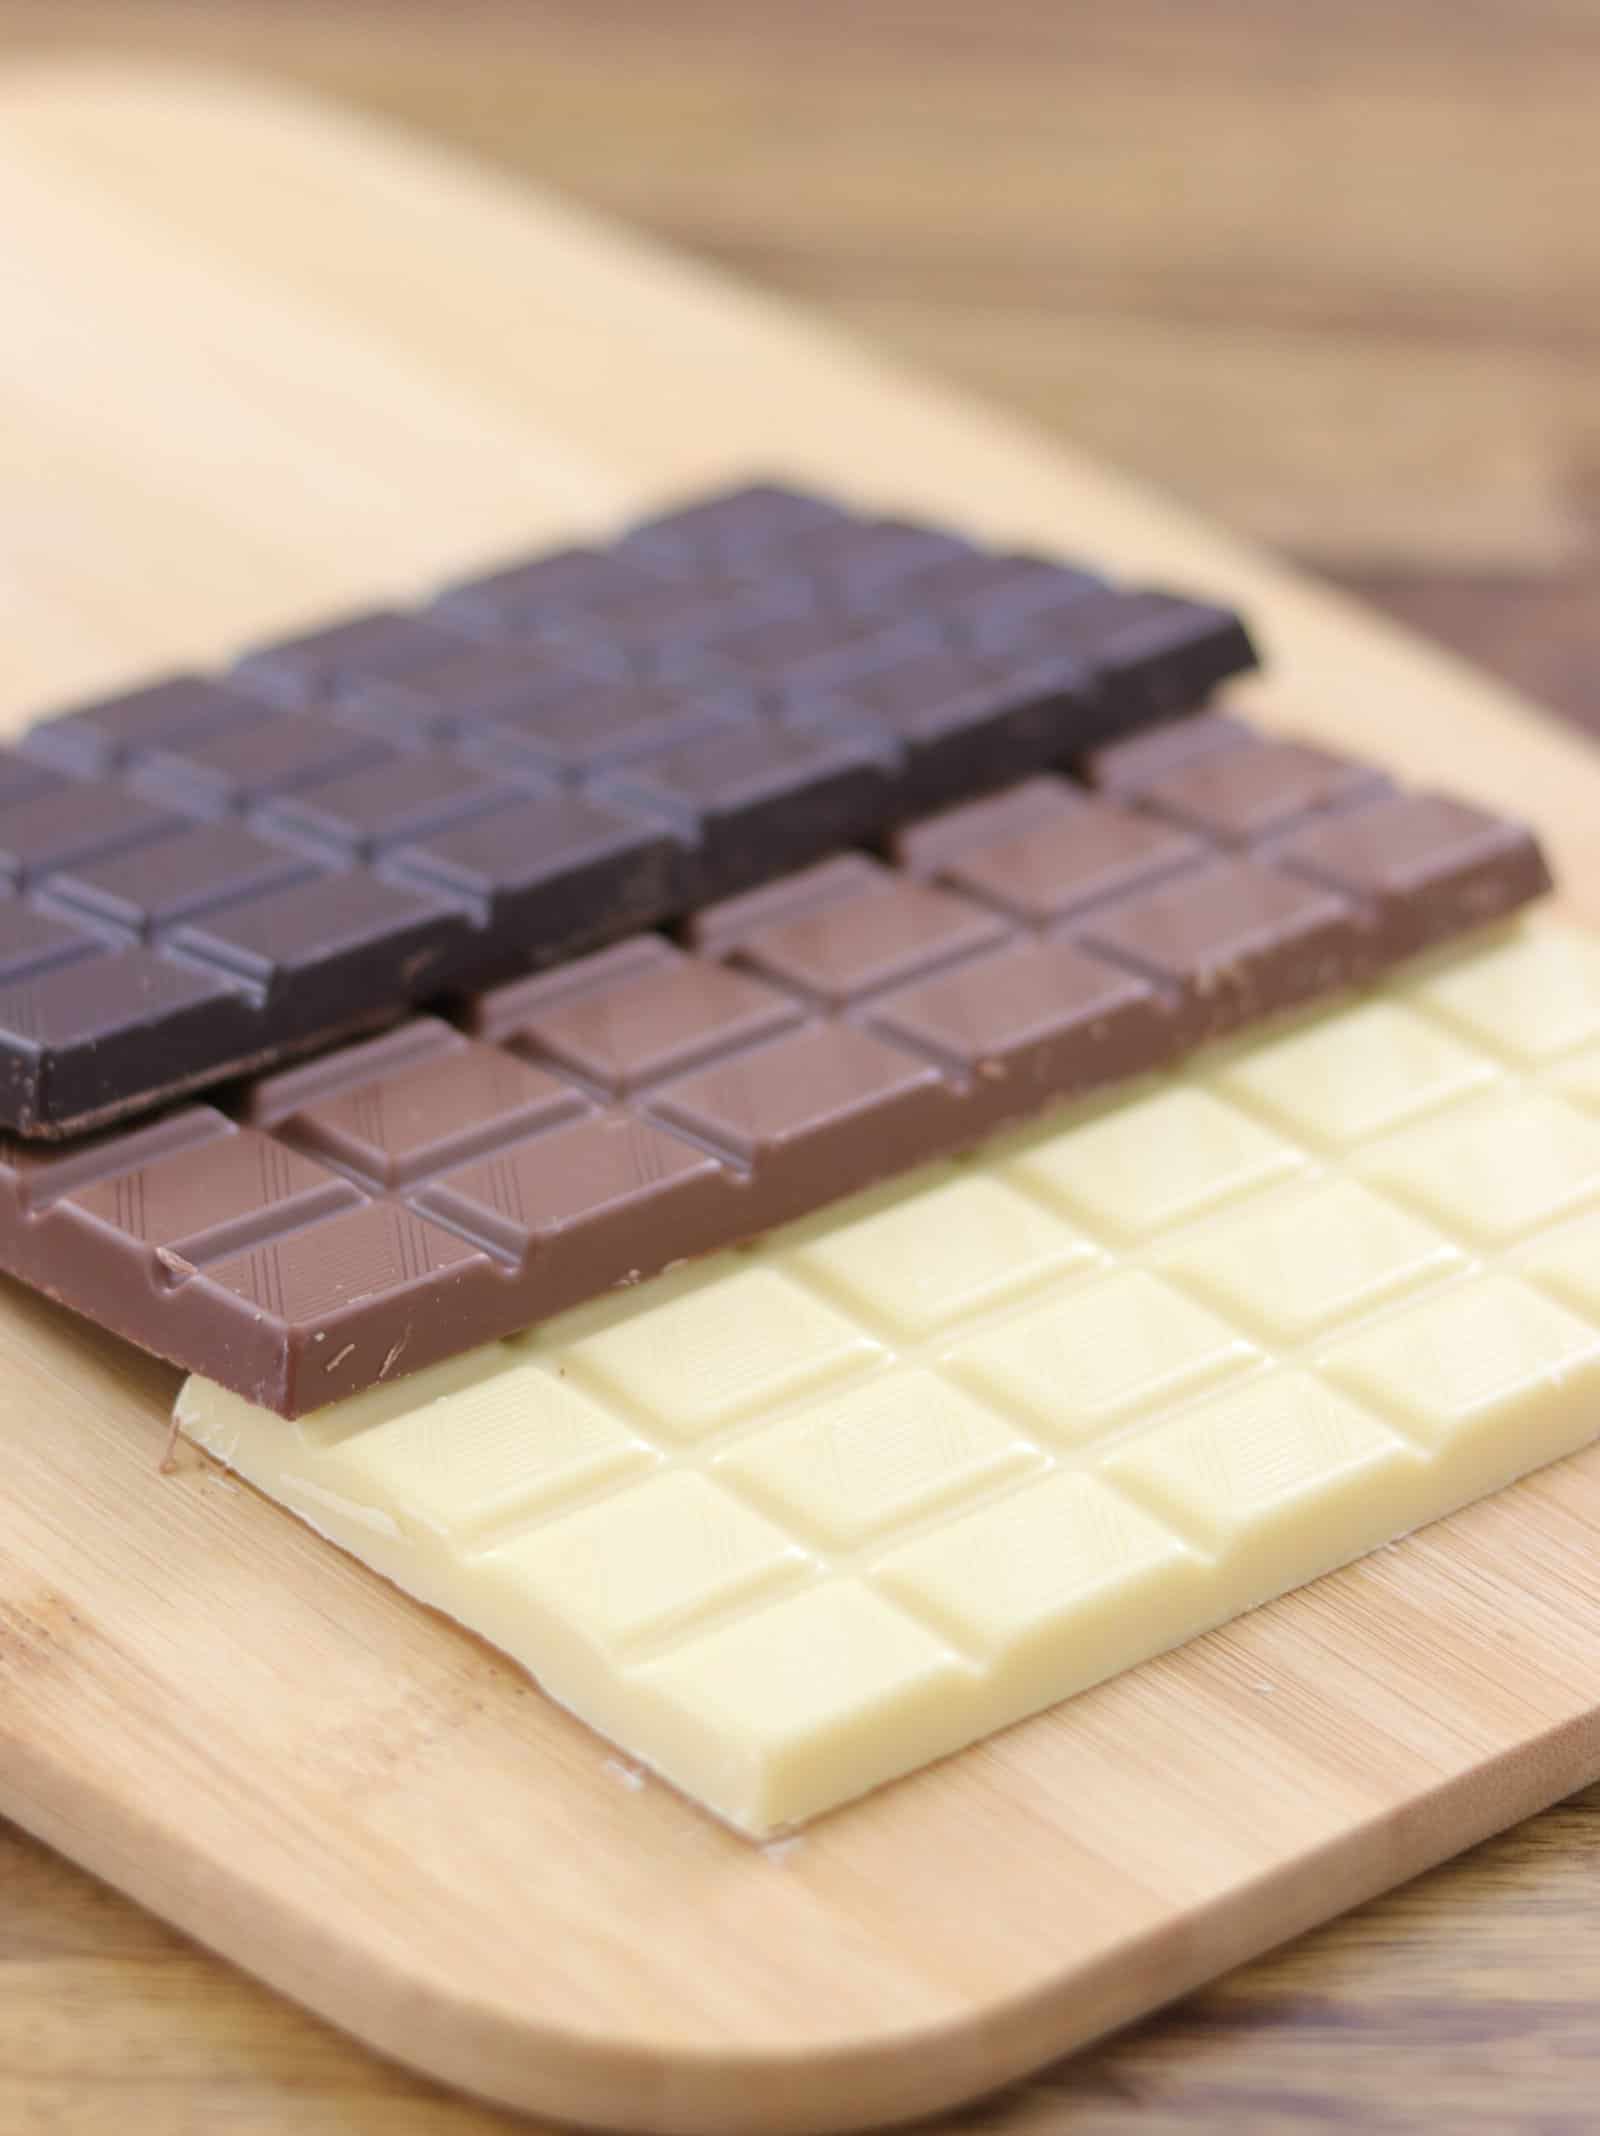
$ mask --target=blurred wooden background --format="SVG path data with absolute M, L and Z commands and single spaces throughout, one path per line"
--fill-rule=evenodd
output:
M 779 290 L 1152 479 L 1348 585 L 1600 729 L 1600 0 L 1096 0 L 304 0 L 0 0 L 0 61 L 63 46 L 221 62 L 296 82 L 435 133 Z M 1600 1788 L 1503 1840 L 1222 1983 L 1176 2012 L 946 2128 L 1020 2135 L 1167 2130 L 1590 2131 L 1600 2091 Z M 455 2136 L 503 2124 L 373 2061 L 235 1976 L 6 1828 L 0 1826 L 0 2127 L 10 2136 L 384 2128 L 392 2136 Z
M 301 83 L 438 134 L 796 298 L 1193 499 L 1600 725 L 1600 0 L 1112 0 L 280 0 L 0 0 L 0 54 L 83 45 L 224 62 Z

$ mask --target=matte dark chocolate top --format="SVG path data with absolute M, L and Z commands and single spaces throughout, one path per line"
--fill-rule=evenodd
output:
M 1166 1064 L 1198 1042 L 1365 977 L 1408 954 L 1511 909 L 1548 886 L 1538 847 L 1517 825 L 1449 800 L 1397 791 L 1371 768 L 1215 719 L 1182 721 L 1100 752 L 1085 784 L 1045 774 L 906 828 L 890 860 L 845 853 L 704 910 L 681 943 L 648 933 L 484 994 L 453 1023 L 429 1017 L 258 1080 L 230 1111 L 195 1104 L 67 1150 L 0 1144 L 0 1264 L 146 1347 L 291 1415 L 502 1335 L 684 1257 L 755 1234 L 1072 1095 Z
M 941 528 L 861 518 L 804 493 L 759 485 L 699 502 L 636 527 L 610 547 L 541 554 L 447 589 L 424 612 L 370 612 L 249 653 L 220 677 L 179 676 L 46 720 L 0 758 L 0 1125 L 25 1135 L 62 1136 L 401 1013 L 408 1005 L 563 958 L 768 879 L 928 808 L 1060 762 L 1161 715 L 1188 709 L 1255 655 L 1231 612 L 1159 593 L 1113 589 L 1089 572 L 1038 558 L 988 552 Z

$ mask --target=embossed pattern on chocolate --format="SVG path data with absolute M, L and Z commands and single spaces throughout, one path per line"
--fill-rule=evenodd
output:
M 225 675 L 173 677 L 42 722 L 0 759 L 0 1127 L 58 1138 L 401 1014 L 408 1006 L 579 953 L 864 840 L 921 811 L 1074 758 L 1108 738 L 1193 706 L 1256 656 L 1237 616 L 1204 603 L 1110 586 L 1080 567 L 983 551 L 948 530 L 855 517 L 828 500 L 760 484 L 710 498 L 636 527 L 610 548 L 542 554 L 448 589 L 423 612 L 371 611 L 247 653 Z
M 709 1249 L 742 1240 L 1079 1094 L 1172 1062 L 1203 1042 L 1349 985 L 1539 894 L 1547 880 L 1536 844 L 1517 826 L 1460 804 L 1398 792 L 1366 767 L 1216 721 L 1209 752 L 1161 772 L 1146 737 L 1138 776 L 1111 749 L 1088 767 L 1102 788 L 1047 774 L 907 827 L 889 859 L 847 852 L 702 910 L 680 942 L 651 932 L 481 994 L 452 1022 L 430 1016 L 259 1079 L 223 1108 L 195 1105 L 65 1150 L 15 1143 L 0 1153 L 0 1264 L 115 1330 L 290 1415 L 445 1358 Z M 237 915 L 186 921 L 242 966 L 270 949 Z M 266 894 L 282 943 L 304 890 Z

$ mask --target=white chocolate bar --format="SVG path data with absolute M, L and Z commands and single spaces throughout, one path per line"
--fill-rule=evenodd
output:
M 807 1819 L 1171 1647 L 1578 1447 L 1600 1433 L 1600 938 L 1525 924 L 1337 1008 L 1213 1053 L 1117 1102 L 1081 1108 L 772 1237 L 293 1424 L 192 1379 L 177 1411 L 187 1434 L 344 1547 L 512 1654 L 566 1707 L 740 1830 L 760 1835 Z

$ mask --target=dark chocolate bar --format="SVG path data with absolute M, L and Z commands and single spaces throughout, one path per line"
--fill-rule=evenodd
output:
M 683 943 L 650 933 L 482 995 L 455 1024 L 430 1017 L 256 1081 L 231 1112 L 197 1104 L 63 1152 L 12 1142 L 0 1164 L 0 1264 L 126 1337 L 290 1416 L 512 1331 L 680 1259 L 757 1233 L 1070 1096 L 1141 1073 L 1240 1025 L 1338 989 L 1538 895 L 1549 882 L 1535 841 L 1515 824 L 1438 796 L 1400 792 L 1370 767 L 1216 718 L 1153 731 L 1094 757 L 1083 783 L 1045 774 L 907 828 L 891 861 L 847 853 L 704 910 Z
M 980 550 L 943 529 L 863 519 L 800 492 L 757 485 L 640 525 L 610 548 L 540 555 L 446 590 L 426 612 L 370 612 L 246 654 L 225 676 L 180 676 L 45 721 L 0 759 L 0 1127 L 58 1138 L 400 1014 L 409 1006 L 574 955 L 864 840 L 923 810 L 1073 758 L 1103 740 L 1192 705 L 1255 658 L 1242 624 L 1228 611 L 1158 593 L 1114 589 L 1081 568 Z

